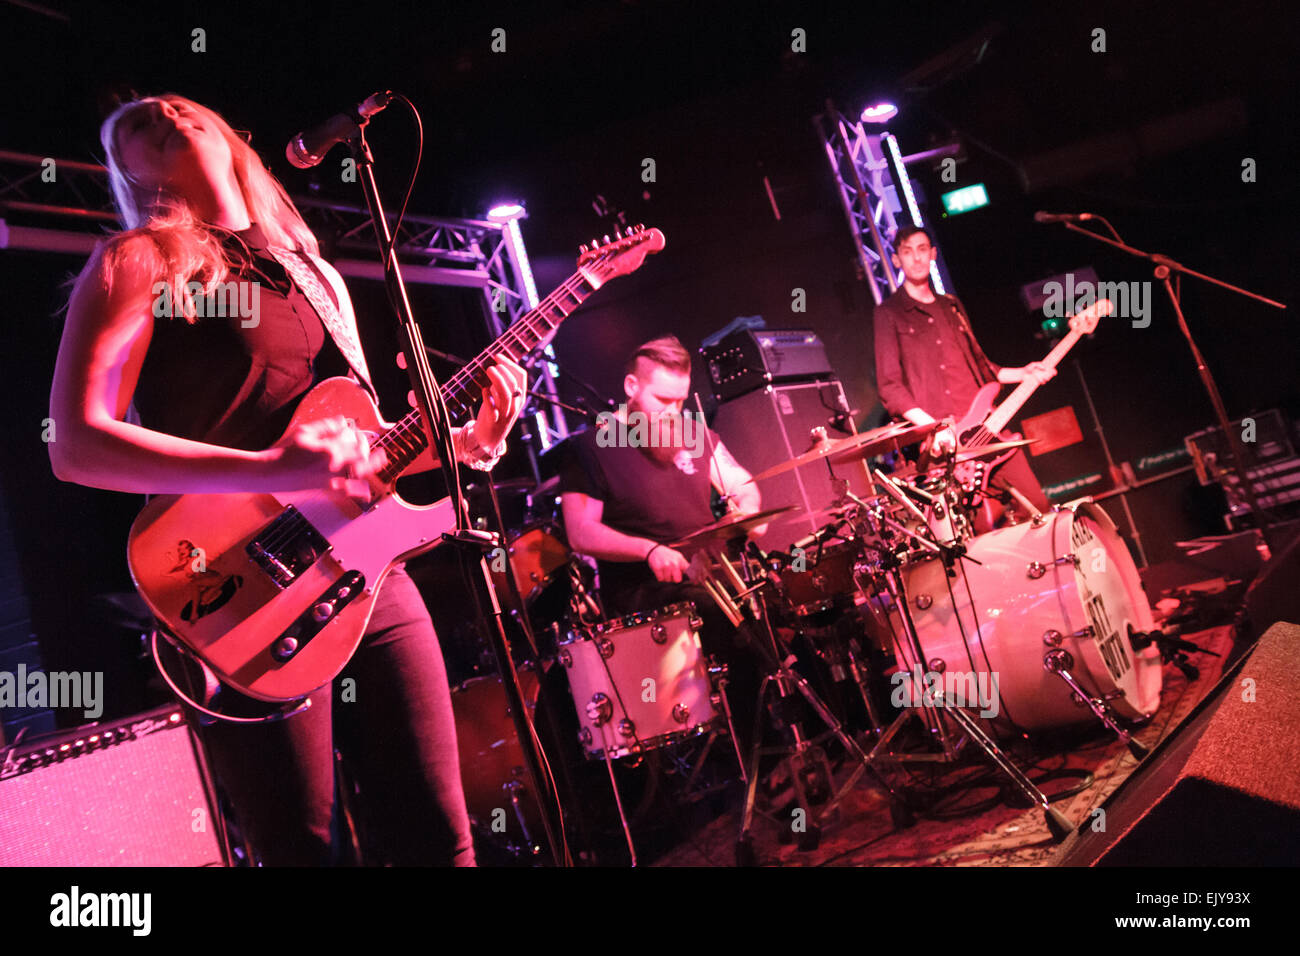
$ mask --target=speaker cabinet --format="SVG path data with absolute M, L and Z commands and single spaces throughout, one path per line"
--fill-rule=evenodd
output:
M 770 386 L 721 403 L 712 425 L 738 462 L 754 475 L 808 451 L 811 446 L 810 431 L 817 426 L 827 427 L 829 439 L 846 437 L 829 424 L 848 406 L 841 383 L 837 380 Z M 827 512 L 836 499 L 826 461 L 821 461 L 758 482 L 764 509 L 793 505 L 797 509 L 773 521 L 764 535 L 756 539 L 763 549 L 782 549 L 828 522 Z M 861 463 L 834 466 L 836 476 L 847 479 L 853 492 L 863 497 L 870 494 L 865 469 Z
M 0 866 L 224 866 L 219 820 L 201 771 L 194 737 L 176 707 L 170 706 L 106 725 L 83 728 L 14 751 L 0 769 Z
M 1300 640 L 1300 626 L 1278 623 L 1227 673 L 1212 692 L 1103 804 L 1105 830 L 1093 831 L 1090 817 L 1058 852 L 1057 866 L 1294 866 L 1300 858 L 1300 780 L 1295 771 L 1296 726 L 1300 726 L 1300 687 L 1294 678 L 1294 659 Z

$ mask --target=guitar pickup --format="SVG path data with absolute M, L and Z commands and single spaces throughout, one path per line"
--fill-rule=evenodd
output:
M 304 612 L 273 643 L 270 650 L 272 656 L 277 662 L 284 663 L 290 660 L 306 646 L 310 641 L 364 590 L 365 576 L 354 570 L 346 573 L 312 601 Z
M 278 516 L 261 530 L 245 547 L 246 554 L 270 579 L 280 589 L 287 588 L 298 576 L 332 548 L 330 542 L 291 504 Z

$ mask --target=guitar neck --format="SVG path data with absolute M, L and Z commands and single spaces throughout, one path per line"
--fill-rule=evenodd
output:
M 504 357 L 517 362 L 549 339 L 563 320 L 594 292 L 596 287 L 579 271 L 569 278 L 534 308 L 518 320 L 475 359 L 457 372 L 441 386 L 440 392 L 453 422 L 465 418 L 473 408 L 483 388 L 491 382 L 486 370 L 497 357 Z M 378 474 L 383 481 L 392 482 L 427 448 L 428 440 L 419 411 L 415 408 L 375 443 L 374 448 L 386 451 L 388 463 Z
M 1038 382 L 1025 380 L 1019 383 L 1003 402 L 991 414 L 984 424 L 985 429 L 995 435 L 1002 431 L 1038 388 Z M 1081 337 L 1079 332 L 1071 329 L 1041 362 L 1054 369 Z

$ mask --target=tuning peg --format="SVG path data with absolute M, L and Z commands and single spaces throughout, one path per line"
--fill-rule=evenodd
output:
M 610 244 L 611 240 L 610 236 L 606 233 L 603 237 L 603 244 Z
M 636 228 L 638 232 L 641 232 L 645 230 L 646 226 L 642 223 L 643 224 L 638 224 Z
M 616 239 L 622 239 L 623 235 L 619 227 L 616 224 L 614 235 Z
M 585 244 L 581 244 L 579 247 L 579 251 L 580 255 L 586 254 L 588 250 L 588 246 Z
M 590 244 L 593 250 L 600 245 L 598 238 L 593 238 Z

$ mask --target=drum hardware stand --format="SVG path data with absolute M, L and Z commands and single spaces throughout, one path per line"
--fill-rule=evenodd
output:
M 871 763 L 869 757 L 802 676 L 793 670 L 794 654 L 781 655 L 780 646 L 760 588 L 770 582 L 765 579 L 749 591 L 755 596 L 750 608 L 756 622 L 763 625 L 758 631 L 769 644 L 754 639 L 751 643 L 764 659 L 770 671 L 761 683 L 756 706 L 745 802 L 736 847 L 737 864 L 743 866 L 754 865 L 754 855 L 751 831 L 759 778 L 760 758 L 766 755 L 784 756 L 799 801 L 806 812 L 810 809 L 807 770 L 823 775 L 828 790 L 834 785 L 825 752 L 805 736 L 798 720 L 784 722 L 794 738 L 794 745 L 762 747 L 762 714 L 766 706 L 775 723 L 781 727 L 781 702 L 790 700 L 797 691 L 846 750 L 859 764 L 851 778 L 829 800 L 816 821 L 809 821 L 800 841 L 801 849 L 815 849 L 820 839 L 820 826 L 849 792 L 862 772 L 868 772 L 889 795 L 892 821 L 899 829 L 913 823 L 910 811 L 899 795 Z M 777 701 L 768 701 L 770 688 L 776 688 Z
M 1075 664 L 1073 654 L 1058 645 L 1065 638 L 1057 631 L 1048 631 L 1043 640 L 1050 648 L 1044 655 L 1043 666 L 1046 671 L 1057 676 L 1070 688 L 1077 703 L 1087 706 L 1100 721 L 1118 737 L 1136 759 L 1141 760 L 1149 754 L 1149 749 L 1133 738 L 1129 732 L 1120 726 L 1108 702 L 1123 695 L 1122 689 L 1097 697 L 1085 690 L 1071 671 Z

